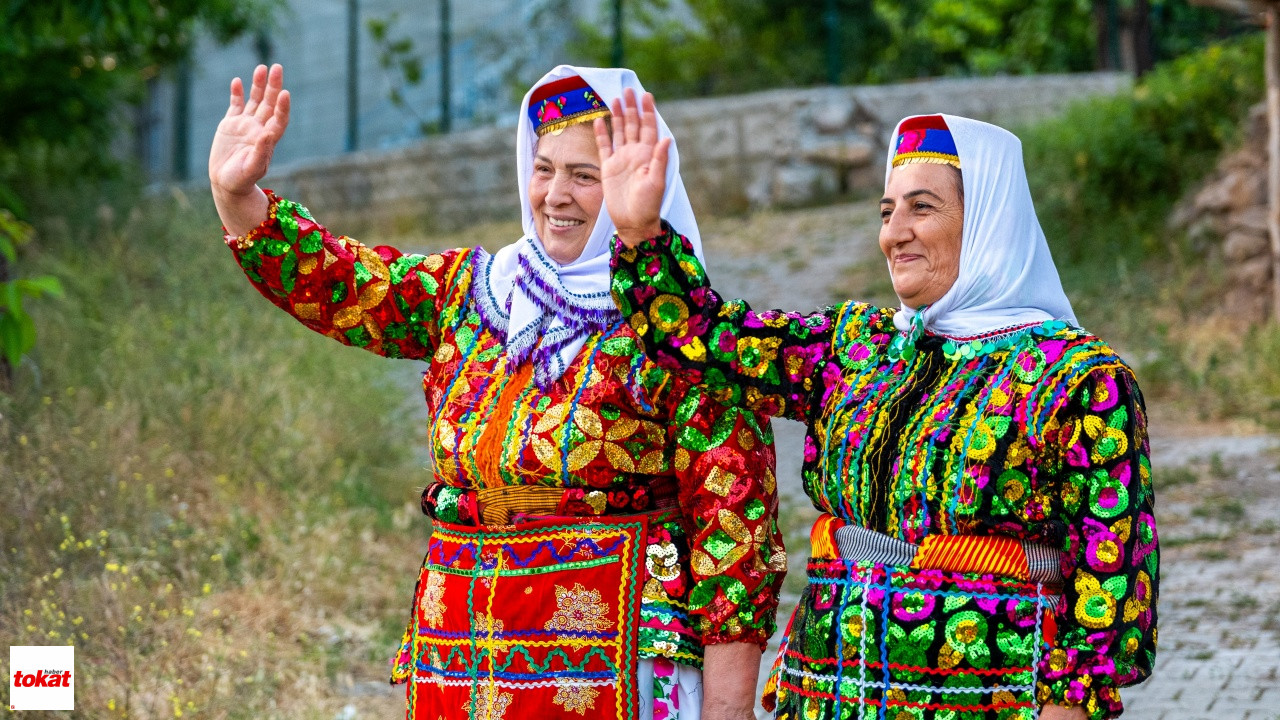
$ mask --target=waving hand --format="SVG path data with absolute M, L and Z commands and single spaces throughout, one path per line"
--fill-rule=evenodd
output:
M 229 109 L 217 128 L 210 151 L 209 178 L 219 212 L 228 231 L 239 235 L 247 231 L 266 217 L 267 199 L 256 187 L 256 182 L 266 175 L 276 145 L 282 137 L 289 122 L 290 93 L 283 89 L 283 70 L 279 64 L 268 68 L 260 64 L 254 71 L 248 102 L 244 100 L 242 83 L 239 77 L 231 81 Z
M 646 92 L 639 108 L 634 90 L 626 89 L 622 99 L 616 100 L 611 107 L 613 130 L 612 139 L 603 120 L 597 119 L 594 126 L 602 167 L 601 172 L 606 205 L 622 242 L 630 247 L 661 233 L 661 205 L 666 186 L 666 172 L 671 138 L 659 139 L 653 96 Z

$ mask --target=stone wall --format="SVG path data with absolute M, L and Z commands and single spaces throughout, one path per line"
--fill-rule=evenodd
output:
M 1224 308 L 1236 321 L 1255 322 L 1266 319 L 1271 305 L 1272 279 L 1271 251 L 1267 223 L 1267 135 L 1265 105 L 1259 103 L 1251 111 L 1246 127 L 1242 147 L 1223 156 L 1210 176 L 1191 194 L 1182 200 L 1171 215 L 1169 223 L 1174 230 L 1185 230 L 1194 247 L 1220 253 L 1225 261 L 1228 280 Z
M 697 211 L 732 212 L 753 208 L 804 205 L 882 186 L 887 137 L 897 119 L 914 113 L 947 112 L 1014 126 L 1060 111 L 1067 103 L 1091 95 L 1114 93 L 1129 86 L 1130 78 L 1119 73 L 937 80 L 895 85 L 779 90 L 729 97 L 661 103 L 662 113 L 678 139 L 684 180 Z M 513 218 L 518 211 L 513 132 L 509 127 L 490 127 L 437 137 L 395 151 L 372 151 L 275 168 L 266 184 L 309 205 L 327 223 L 346 232 L 401 232 L 418 228 L 453 229 L 484 219 Z

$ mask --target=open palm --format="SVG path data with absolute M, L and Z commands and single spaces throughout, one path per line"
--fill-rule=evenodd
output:
M 670 138 L 659 139 L 653 96 L 645 92 L 642 107 L 638 107 L 635 91 L 627 88 L 622 99 L 616 100 L 611 108 L 613 131 L 611 139 L 603 120 L 596 120 L 595 127 L 597 145 L 602 163 L 601 172 L 605 202 L 620 239 L 628 246 L 634 246 L 645 239 L 659 234 L 661 229 L 661 204 L 665 190 Z
M 281 65 L 274 65 L 269 69 L 261 65 L 255 69 L 248 101 L 244 100 L 241 79 L 236 77 L 232 82 L 229 109 L 217 128 L 210 151 L 209 176 L 214 191 L 234 195 L 244 195 L 253 191 L 258 180 L 266 175 L 276 145 L 284 134 L 289 120 L 290 98 L 288 91 L 283 89 L 283 71 Z

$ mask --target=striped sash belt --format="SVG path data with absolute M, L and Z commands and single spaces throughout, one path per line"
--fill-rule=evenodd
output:
M 815 559 L 842 560 L 906 567 L 918 570 L 931 569 L 962 573 L 990 573 L 1057 589 L 1064 583 L 1060 565 L 1061 551 L 1050 546 L 1022 541 L 999 535 L 976 536 L 970 535 L 928 536 L 918 545 L 860 526 L 847 524 L 831 515 L 823 514 L 815 523 L 811 532 L 812 555 Z

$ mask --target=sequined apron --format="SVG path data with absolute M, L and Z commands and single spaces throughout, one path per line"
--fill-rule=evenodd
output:
M 469 495 L 485 525 L 456 525 L 435 520 L 415 594 L 413 614 L 396 660 L 393 682 L 409 680 L 407 717 L 412 720 L 460 717 L 477 720 L 532 717 L 630 720 L 638 716 L 637 662 L 642 655 L 700 666 L 700 646 L 687 625 L 687 616 L 672 601 L 662 582 L 680 581 L 681 558 L 688 559 L 672 489 L 650 484 L 645 489 L 652 511 L 637 514 L 635 494 L 622 487 L 604 502 L 581 490 L 530 486 L 488 489 Z M 585 518 L 557 513 L 583 513 Z

